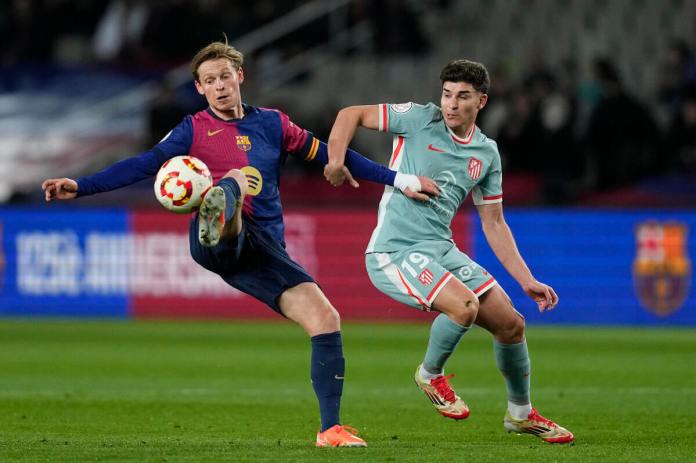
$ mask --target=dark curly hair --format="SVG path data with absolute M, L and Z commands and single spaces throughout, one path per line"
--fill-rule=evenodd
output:
M 450 62 L 442 69 L 440 76 L 441 83 L 448 82 L 466 82 L 472 85 L 474 89 L 486 95 L 490 87 L 490 79 L 489 74 L 485 66 L 478 62 L 471 61 L 464 59 L 458 59 Z

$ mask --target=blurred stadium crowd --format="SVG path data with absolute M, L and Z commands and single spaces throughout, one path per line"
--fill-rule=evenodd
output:
M 346 29 L 355 24 L 366 24 L 370 31 L 368 43 L 350 45 L 333 51 L 338 63 L 350 68 L 355 62 L 403 60 L 427 66 L 432 88 L 446 56 L 475 58 L 486 63 L 492 76 L 491 100 L 479 124 L 486 134 L 498 141 L 508 178 L 520 180 L 520 189 L 536 191 L 523 202 L 537 204 L 693 205 L 696 195 L 696 62 L 694 33 L 662 27 L 658 41 L 645 30 L 645 38 L 660 48 L 641 54 L 637 61 L 656 74 L 638 81 L 632 67 L 623 65 L 610 37 L 590 56 L 576 57 L 571 51 L 554 61 L 543 55 L 492 55 L 447 36 L 448 32 L 471 29 L 485 41 L 487 34 L 509 42 L 525 41 L 525 36 L 500 34 L 496 27 L 502 11 L 515 10 L 504 22 L 509 27 L 527 22 L 524 12 L 565 7 L 587 15 L 621 4 L 628 15 L 636 5 L 644 9 L 646 17 L 657 14 L 664 24 L 677 23 L 684 14 L 686 23 L 696 24 L 696 10 L 687 0 L 524 0 L 516 1 L 450 0 L 352 0 L 339 20 Z M 0 124 L 16 116 L 4 97 L 23 93 L 42 79 L 26 77 L 77 66 L 90 72 L 124 73 L 159 82 L 143 111 L 145 132 L 138 142 L 140 150 L 150 147 L 187 114 L 201 108 L 189 84 L 187 99 L 163 77 L 170 69 L 186 64 L 196 50 L 225 33 L 232 42 L 302 7 L 323 2 L 295 0 L 224 1 L 220 0 L 112 0 L 98 3 L 89 0 L 7 0 L 0 9 Z M 263 76 L 264 70 L 333 39 L 336 16 L 329 13 L 259 47 L 247 56 L 250 75 Z M 263 80 L 245 84 L 252 104 L 276 105 L 325 139 L 336 111 L 343 105 L 380 102 L 363 100 L 361 95 L 321 96 L 325 104 L 298 105 L 280 95 L 264 98 Z M 286 88 L 322 80 L 322 67 L 297 72 Z M 489 13 L 489 30 L 459 20 L 467 13 Z M 6 197 L 12 202 L 37 200 L 35 193 L 14 192 Z M 625 51 L 634 38 L 625 34 L 619 38 Z M 375 150 L 357 140 L 359 150 L 372 154 Z M 120 156 L 137 153 L 127 146 Z M 553 37 L 546 37 L 546 47 L 553 48 Z M 390 97 L 386 80 L 382 98 Z M 437 100 L 437 93 L 427 92 L 428 98 Z M 310 96 L 327 90 L 327 83 Z M 589 16 L 579 21 L 600 20 Z M 423 85 L 414 79 L 414 89 Z M 12 156 L 23 157 L 21 149 Z M 0 159 L 11 155 L 0 152 Z

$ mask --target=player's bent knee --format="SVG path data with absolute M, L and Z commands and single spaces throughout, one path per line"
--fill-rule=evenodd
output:
M 305 330 L 312 336 L 319 334 L 334 332 L 340 330 L 340 316 L 337 310 L 330 305 L 323 305 L 310 309 L 311 315 L 308 316 L 304 325 Z
M 455 316 L 455 321 L 463 326 L 468 326 L 472 325 L 475 321 L 478 313 L 479 304 L 478 299 L 474 297 L 474 298 L 465 299 L 461 303 L 456 309 Z

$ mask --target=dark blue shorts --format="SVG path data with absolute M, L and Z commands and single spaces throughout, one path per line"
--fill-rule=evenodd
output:
M 203 247 L 198 240 L 198 214 L 190 221 L 189 239 L 190 251 L 193 258 L 199 265 L 219 275 L 231 286 L 262 301 L 282 316 L 277 300 L 284 291 L 301 283 L 315 281 L 300 265 L 292 260 L 282 245 L 274 240 L 272 236 L 257 223 L 243 215 L 243 222 L 241 234 L 233 241 L 220 241 L 215 247 Z M 225 214 L 226 219 L 232 217 L 236 200 L 240 194 L 239 185 L 232 179 L 222 179 L 218 184 L 225 192 L 227 208 Z

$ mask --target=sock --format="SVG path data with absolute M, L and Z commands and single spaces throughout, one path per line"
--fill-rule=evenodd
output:
M 233 220 L 235 215 L 236 209 L 240 206 L 239 201 L 241 194 L 240 186 L 235 179 L 227 177 L 222 179 L 218 182 L 218 186 L 222 187 L 225 194 L 226 201 L 225 206 L 224 217 L 226 222 Z
M 311 337 L 312 348 L 311 367 L 311 381 L 319 403 L 321 422 L 321 432 L 335 425 L 340 423 L 339 416 L 345 369 L 345 361 L 343 356 L 341 335 L 340 330 L 332 333 L 323 334 Z
M 431 331 L 425 358 L 423 362 L 423 368 L 428 372 L 432 374 L 441 374 L 445 363 L 455 349 L 461 338 L 468 330 L 470 327 L 463 326 L 449 319 L 445 314 L 441 313 L 435 319 L 431 327 Z
M 531 412 L 532 408 L 531 404 L 519 405 L 515 404 L 512 402 L 508 401 L 508 411 L 512 417 L 518 420 L 522 420 L 526 419 Z
M 530 361 L 526 341 L 516 344 L 506 344 L 500 343 L 494 340 L 494 350 L 496 359 L 496 363 L 504 378 L 507 390 L 509 404 L 518 406 L 520 407 L 508 407 L 508 409 L 515 419 L 526 419 L 531 410 L 530 391 Z
M 444 370 L 441 371 L 441 373 L 431 373 L 425 369 L 423 365 L 421 365 L 419 370 L 419 374 L 421 378 L 429 382 L 430 381 L 444 374 Z

